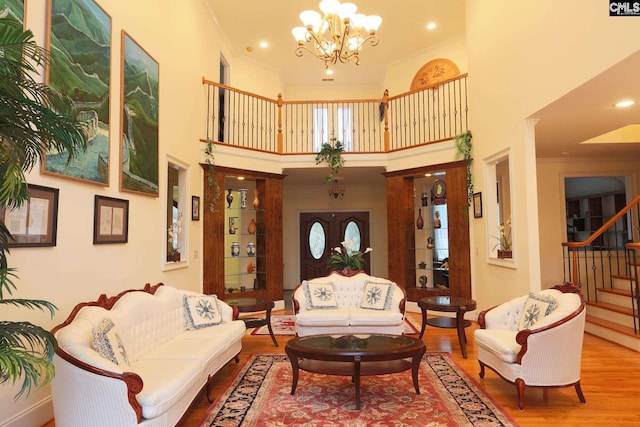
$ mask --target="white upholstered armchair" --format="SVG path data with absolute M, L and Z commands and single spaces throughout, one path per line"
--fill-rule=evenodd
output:
M 480 377 L 484 378 L 485 366 L 490 368 L 506 380 L 516 385 L 519 409 L 524 409 L 524 391 L 526 386 L 535 387 L 561 387 L 574 386 L 580 401 L 586 402 L 580 386 L 581 360 L 585 318 L 585 304 L 579 289 L 571 284 L 564 284 L 542 291 L 519 297 L 480 313 L 478 319 L 481 329 L 477 329 L 474 334 L 478 349 L 478 358 L 480 366 Z

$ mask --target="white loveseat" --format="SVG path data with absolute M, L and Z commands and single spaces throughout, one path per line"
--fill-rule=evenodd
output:
M 199 392 L 219 369 L 232 359 L 239 361 L 237 356 L 241 350 L 241 341 L 246 329 L 243 321 L 237 319 L 239 312 L 217 298 L 158 284 L 154 286 L 147 285 L 143 290 L 129 290 L 109 299 L 103 294 L 97 301 L 78 304 L 64 323 L 52 330 L 58 342 L 54 359 L 56 374 L 52 384 L 53 403 L 56 426 L 172 426 L 176 424 Z
M 373 333 L 402 335 L 405 312 L 406 295 L 403 289 L 390 280 L 371 276 L 362 271 L 350 277 L 335 271 L 327 276 L 301 282 L 295 289 L 292 296 L 294 308 L 296 332 L 298 336 L 322 334 L 360 334 Z
M 477 345 L 481 379 L 485 374 L 485 366 L 491 368 L 503 378 L 516 386 L 518 397 L 518 407 L 524 409 L 524 395 L 525 387 L 557 387 L 574 386 L 580 401 L 584 403 L 585 399 L 580 386 L 581 360 L 586 310 L 582 296 L 578 288 L 569 283 L 549 289 L 515 298 L 502 304 L 480 313 L 478 319 L 480 329 L 475 330 L 474 334 Z

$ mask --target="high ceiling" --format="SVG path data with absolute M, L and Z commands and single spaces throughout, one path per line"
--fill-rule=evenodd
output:
M 428 50 L 449 39 L 462 36 L 465 30 L 465 17 L 464 0 L 404 0 L 397 2 L 386 0 L 356 1 L 359 13 L 380 15 L 383 21 L 377 34 L 380 41 L 377 47 L 368 46 L 363 49 L 359 66 L 349 63 L 336 65 L 332 76 L 325 75 L 323 62 L 307 52 L 299 59 L 295 54 L 296 43 L 290 29 L 300 25 L 299 12 L 310 9 L 319 11 L 319 0 L 300 0 L 293 2 L 286 0 L 241 0 L 235 1 L 205 0 L 231 50 L 230 54 L 270 67 L 280 73 L 285 87 L 303 86 L 314 87 L 325 85 L 339 86 L 358 85 L 381 85 L 388 65 Z M 585 141 L 627 125 L 639 124 L 640 109 L 640 86 L 637 82 L 637 72 L 640 68 L 640 51 L 531 116 L 539 121 L 536 127 L 536 156 L 555 158 L 565 156 L 585 158 L 614 157 L 640 160 L 640 133 L 634 129 L 600 138 L 607 144 L 579 144 Z M 616 109 L 611 106 L 622 98 L 633 98 L 639 103 L 625 110 Z M 425 28 L 428 22 L 436 22 L 437 28 L 431 31 Z M 270 43 L 266 50 L 258 46 L 261 40 Z

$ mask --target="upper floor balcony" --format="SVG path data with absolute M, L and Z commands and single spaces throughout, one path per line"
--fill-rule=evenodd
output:
M 207 92 L 207 115 L 206 140 L 211 140 L 218 144 L 276 154 L 313 154 L 319 152 L 323 143 L 336 139 L 342 142 L 347 153 L 386 153 L 449 140 L 468 130 L 468 120 L 467 73 L 418 90 L 390 96 L 386 90 L 380 99 L 314 100 L 284 100 L 280 94 L 275 100 L 203 79 Z

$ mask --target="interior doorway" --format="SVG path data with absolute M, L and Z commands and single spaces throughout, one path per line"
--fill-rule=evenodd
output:
M 346 239 L 352 240 L 358 250 L 363 251 L 370 246 L 369 212 L 311 212 L 300 214 L 300 281 L 326 276 L 329 272 L 328 259 L 332 253 L 332 249 L 338 246 Z M 365 254 L 366 263 L 364 269 L 366 273 L 370 275 L 370 254 Z

